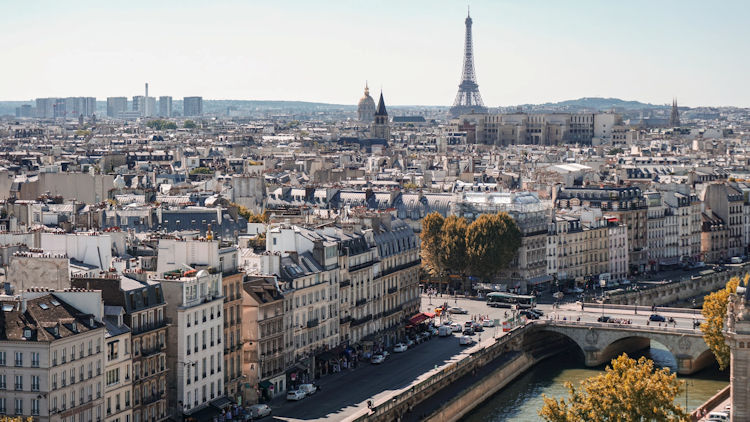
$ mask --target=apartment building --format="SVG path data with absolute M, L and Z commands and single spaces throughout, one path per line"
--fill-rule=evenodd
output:
M 706 211 L 710 210 L 712 214 L 720 218 L 726 226 L 728 232 L 727 247 L 727 252 L 729 257 L 746 255 L 747 245 L 743 244 L 744 236 L 744 197 L 742 192 L 729 185 L 722 183 L 712 183 L 707 185 L 701 193 L 701 197 Z
M 577 286 L 583 287 L 586 281 L 585 277 L 608 273 L 609 267 L 608 222 L 602 217 L 600 209 L 596 216 L 591 215 L 582 217 L 581 213 L 595 214 L 593 211 L 582 210 L 582 212 L 556 213 L 553 221 L 550 225 L 547 241 L 547 251 L 548 273 L 555 276 L 561 285 L 567 285 L 573 283 Z
M 286 370 L 285 351 L 284 298 L 275 277 L 251 276 L 242 285 L 243 350 L 244 356 L 242 373 L 247 377 L 246 382 L 257 387 L 242 390 L 243 403 L 256 403 L 261 396 L 267 400 L 285 394 L 287 387 L 285 371 Z
M 676 189 L 663 193 L 663 200 L 670 213 L 675 216 L 677 231 L 677 262 L 686 263 L 693 263 L 701 260 L 700 253 L 701 248 L 702 212 L 702 202 L 696 194 L 690 192 L 687 186 L 671 186 L 667 189 Z M 673 235 L 668 232 L 668 237 Z M 675 241 L 671 240 L 670 245 Z
M 730 237 L 728 227 L 721 218 L 713 214 L 709 208 L 702 215 L 702 219 L 703 225 L 701 235 L 701 256 L 704 262 L 709 263 L 721 263 L 732 257 L 728 253 L 728 246 Z
M 224 383 L 227 396 L 232 397 L 239 403 L 242 396 L 241 392 L 242 388 L 242 361 L 243 355 L 242 348 L 243 340 L 241 332 L 242 328 L 242 287 L 245 273 L 239 273 L 236 268 L 228 268 L 222 278 L 222 290 L 224 294 L 224 319 L 223 326 L 225 343 L 224 344 Z
M 106 330 L 104 345 L 106 360 L 104 370 L 104 394 L 105 422 L 128 422 L 133 420 L 132 415 L 133 408 L 132 373 L 131 333 L 129 328 L 125 323 L 125 310 L 119 306 L 104 306 L 105 315 L 104 322 Z
M 226 405 L 223 370 L 224 354 L 224 309 L 221 272 L 212 268 L 186 271 L 176 270 L 170 271 L 155 279 L 163 287 L 166 304 L 165 315 L 171 323 L 168 329 L 169 334 L 167 342 L 167 366 L 174 376 L 170 377 L 168 384 L 170 407 L 174 409 L 174 418 L 193 414 L 205 408 L 210 404 L 220 407 Z
M 5 296 L 0 301 L 2 308 L 2 319 L 0 325 L 0 395 L 0 414 L 15 415 L 34 418 L 39 421 L 59 421 L 64 422 L 101 420 L 103 416 L 102 403 L 103 374 L 102 370 L 104 363 L 102 348 L 105 332 L 102 316 L 100 292 L 49 291 L 37 289 L 22 294 L 20 300 Z
M 627 227 L 619 222 L 616 216 L 604 215 L 607 221 L 608 239 L 608 271 L 610 275 L 610 279 L 616 281 L 627 279 L 629 272 L 629 252 Z
M 556 190 L 554 200 L 556 208 L 561 209 L 570 208 L 579 206 L 595 208 L 600 208 L 603 213 L 615 216 L 619 222 L 627 227 L 629 254 L 629 273 L 644 271 L 648 263 L 647 254 L 648 238 L 647 234 L 648 226 L 648 205 L 640 187 L 613 187 L 609 186 L 595 187 L 562 187 Z
M 167 318 L 165 311 L 165 297 L 161 285 L 156 281 L 146 278 L 145 272 L 125 271 L 124 276 L 108 275 L 97 277 L 75 277 L 71 279 L 71 284 L 76 287 L 96 289 L 101 291 L 106 306 L 114 306 L 123 308 L 123 323 L 130 328 L 130 351 L 132 362 L 132 422 L 150 422 L 161 421 L 167 418 L 170 412 L 167 401 Z M 120 376 L 125 379 L 125 375 Z

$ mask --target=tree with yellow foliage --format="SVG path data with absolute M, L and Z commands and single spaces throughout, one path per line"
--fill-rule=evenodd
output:
M 703 333 L 704 340 L 713 353 L 718 363 L 721 370 L 725 370 L 728 366 L 730 362 L 730 351 L 725 341 L 723 334 L 724 325 L 726 321 L 728 299 L 730 294 L 735 293 L 740 281 L 739 277 L 735 276 L 728 281 L 726 287 L 716 292 L 711 293 L 704 298 L 704 303 L 701 312 L 705 319 L 700 328 Z M 746 287 L 750 278 L 750 274 L 746 274 L 744 278 L 744 283 Z
M 680 393 L 682 382 L 667 368 L 655 370 L 653 361 L 644 357 L 634 360 L 624 354 L 611 361 L 611 366 L 607 366 L 605 373 L 581 381 L 578 389 L 570 383 L 565 384 L 569 390 L 569 397 L 558 400 L 544 396 L 544 407 L 539 411 L 539 415 L 548 422 L 569 422 L 596 421 L 619 422 L 655 421 L 664 422 L 687 422 L 689 417 L 685 410 L 675 403 L 675 397 Z
M 28 417 L 24 418 L 20 416 L 15 417 L 5 416 L 0 416 L 0 422 L 33 422 L 33 417 Z

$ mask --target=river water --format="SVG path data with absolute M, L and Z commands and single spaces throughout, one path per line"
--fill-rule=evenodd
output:
M 574 353 L 564 353 L 541 362 L 486 401 L 461 420 L 465 422 L 534 422 L 542 420 L 537 412 L 543 405 L 542 395 L 556 398 L 567 397 L 568 392 L 565 386 L 566 381 L 576 385 L 584 379 L 602 373 L 605 367 L 587 369 Z M 728 371 L 719 372 L 718 366 L 714 365 L 695 374 L 680 379 L 687 381 L 687 408 L 691 411 L 700 405 L 728 384 Z M 662 345 L 652 342 L 651 348 L 636 356 L 644 355 L 655 361 L 655 366 L 666 367 L 676 371 L 676 363 L 672 355 Z M 685 408 L 686 395 L 685 391 L 675 400 Z

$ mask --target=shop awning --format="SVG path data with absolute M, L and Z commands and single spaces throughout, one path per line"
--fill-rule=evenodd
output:
M 259 387 L 264 389 L 268 389 L 272 384 L 271 382 L 267 380 L 264 380 L 259 383 Z
M 424 311 L 424 315 L 425 315 L 429 318 L 433 318 L 435 317 L 435 313 L 425 312 Z
M 409 322 L 413 325 L 417 325 L 430 318 L 426 313 L 418 313 L 409 319 Z
M 225 409 L 231 406 L 232 405 L 232 401 L 226 397 L 221 397 L 209 403 L 212 404 L 210 405 L 218 409 Z

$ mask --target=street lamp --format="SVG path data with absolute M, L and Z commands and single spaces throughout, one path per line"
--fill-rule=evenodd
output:
M 600 305 L 602 316 L 604 316 L 604 295 L 603 290 L 606 285 L 606 280 L 604 279 L 600 279 L 601 295 L 601 303 Z

